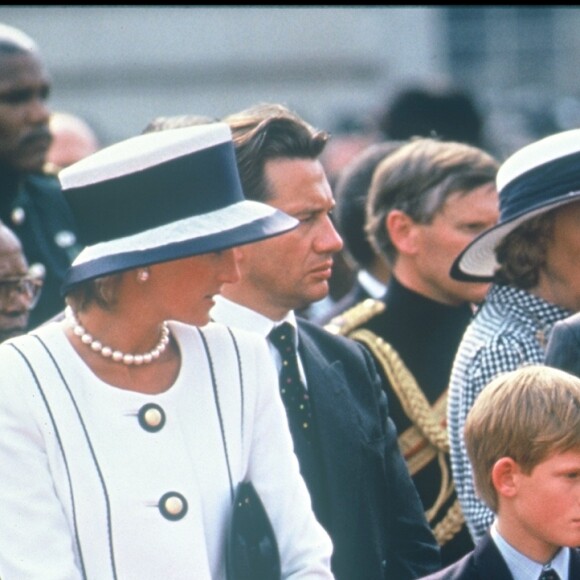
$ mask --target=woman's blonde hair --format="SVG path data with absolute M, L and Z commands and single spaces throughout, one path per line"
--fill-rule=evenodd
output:
M 580 379 L 562 370 L 540 365 L 529 365 L 497 377 L 483 389 L 468 414 L 464 428 L 465 444 L 472 468 L 475 487 L 481 499 L 496 513 L 498 508 L 498 496 L 491 479 L 492 468 L 498 460 L 504 457 L 511 457 L 527 475 L 540 463 L 555 452 L 563 452 L 576 448 L 580 449 Z

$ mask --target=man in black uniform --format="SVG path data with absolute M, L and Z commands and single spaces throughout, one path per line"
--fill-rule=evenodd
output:
M 43 168 L 51 138 L 48 127 L 49 113 L 46 103 L 50 88 L 50 81 L 35 42 L 18 29 L 0 24 L 0 220 L 13 230 L 20 240 L 27 260 L 34 271 L 44 273 L 44 286 L 40 301 L 30 317 L 29 328 L 40 324 L 63 309 L 65 303 L 60 296 L 60 285 L 64 274 L 78 250 L 72 217 L 60 190 L 60 185 L 56 177 L 44 173 Z
M 367 230 L 371 243 L 386 259 L 392 271 L 384 300 L 367 299 L 332 320 L 326 327 L 330 331 L 353 338 L 369 347 L 383 372 L 393 420 L 399 433 L 399 444 L 422 500 L 427 518 L 441 547 L 444 565 L 454 562 L 472 549 L 473 545 L 462 515 L 451 478 L 446 420 L 448 383 L 455 352 L 472 314 L 472 305 L 483 300 L 488 285 L 453 281 L 449 274 L 453 260 L 477 234 L 495 224 L 498 218 L 498 201 L 494 182 L 497 169 L 496 161 L 480 149 L 464 144 L 422 138 L 409 141 L 380 162 L 373 176 L 367 208 Z

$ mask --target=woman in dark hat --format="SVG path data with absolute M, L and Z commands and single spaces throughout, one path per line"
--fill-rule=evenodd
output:
M 66 317 L 0 346 L 0 460 L 4 474 L 0 483 L 0 576 L 6 580 L 20 578 L 217 579 L 226 578 L 226 542 L 237 483 L 250 480 L 262 499 L 280 548 L 281 577 L 329 578 L 330 541 L 311 513 L 309 497 L 299 472 L 266 343 L 256 336 L 209 322 L 208 313 L 221 286 L 239 277 L 233 247 L 283 233 L 296 226 L 297 221 L 267 205 L 243 199 L 229 130 L 225 124 L 215 124 L 142 135 L 104 149 L 61 172 L 60 180 L 86 246 L 71 267 L 62 289 L 68 304 Z

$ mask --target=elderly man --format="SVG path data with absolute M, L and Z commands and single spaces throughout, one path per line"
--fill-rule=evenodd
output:
M 0 222 L 0 342 L 26 332 L 29 318 L 29 312 L 35 305 L 40 295 L 43 280 L 30 274 L 19 240 L 10 229 Z
M 485 386 L 498 375 L 525 365 L 543 363 L 547 344 L 553 325 L 580 309 L 580 273 L 578 266 L 580 245 L 580 130 L 572 130 L 550 136 L 522 148 L 504 162 L 497 175 L 501 212 L 499 223 L 474 240 L 453 264 L 452 276 L 460 280 L 494 281 L 484 303 L 466 331 L 458 350 L 451 377 L 448 416 L 453 474 L 461 504 L 473 538 L 477 540 L 485 534 L 493 520 L 493 512 L 477 497 L 463 435 L 465 419 L 476 398 Z
M 30 265 L 45 272 L 44 290 L 38 305 L 31 314 L 29 326 L 34 326 L 46 320 L 63 309 L 64 303 L 60 295 L 60 285 L 65 273 L 78 250 L 72 217 L 61 193 L 60 186 L 55 176 L 42 173 L 51 139 L 49 128 L 49 112 L 46 103 L 50 90 L 50 80 L 35 42 L 18 29 L 0 24 L 0 219 L 15 232 L 22 244 L 25 255 Z

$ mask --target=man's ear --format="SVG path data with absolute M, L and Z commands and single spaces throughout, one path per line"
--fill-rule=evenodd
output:
M 492 482 L 498 495 L 508 498 L 514 497 L 517 492 L 517 483 L 518 477 L 521 472 L 520 468 L 516 461 L 509 457 L 501 457 L 494 465 L 492 469 L 491 476 Z
M 390 238 L 398 253 L 401 254 L 414 255 L 417 251 L 418 228 L 416 222 L 404 212 L 399 210 L 391 210 L 385 218 L 385 226 Z

